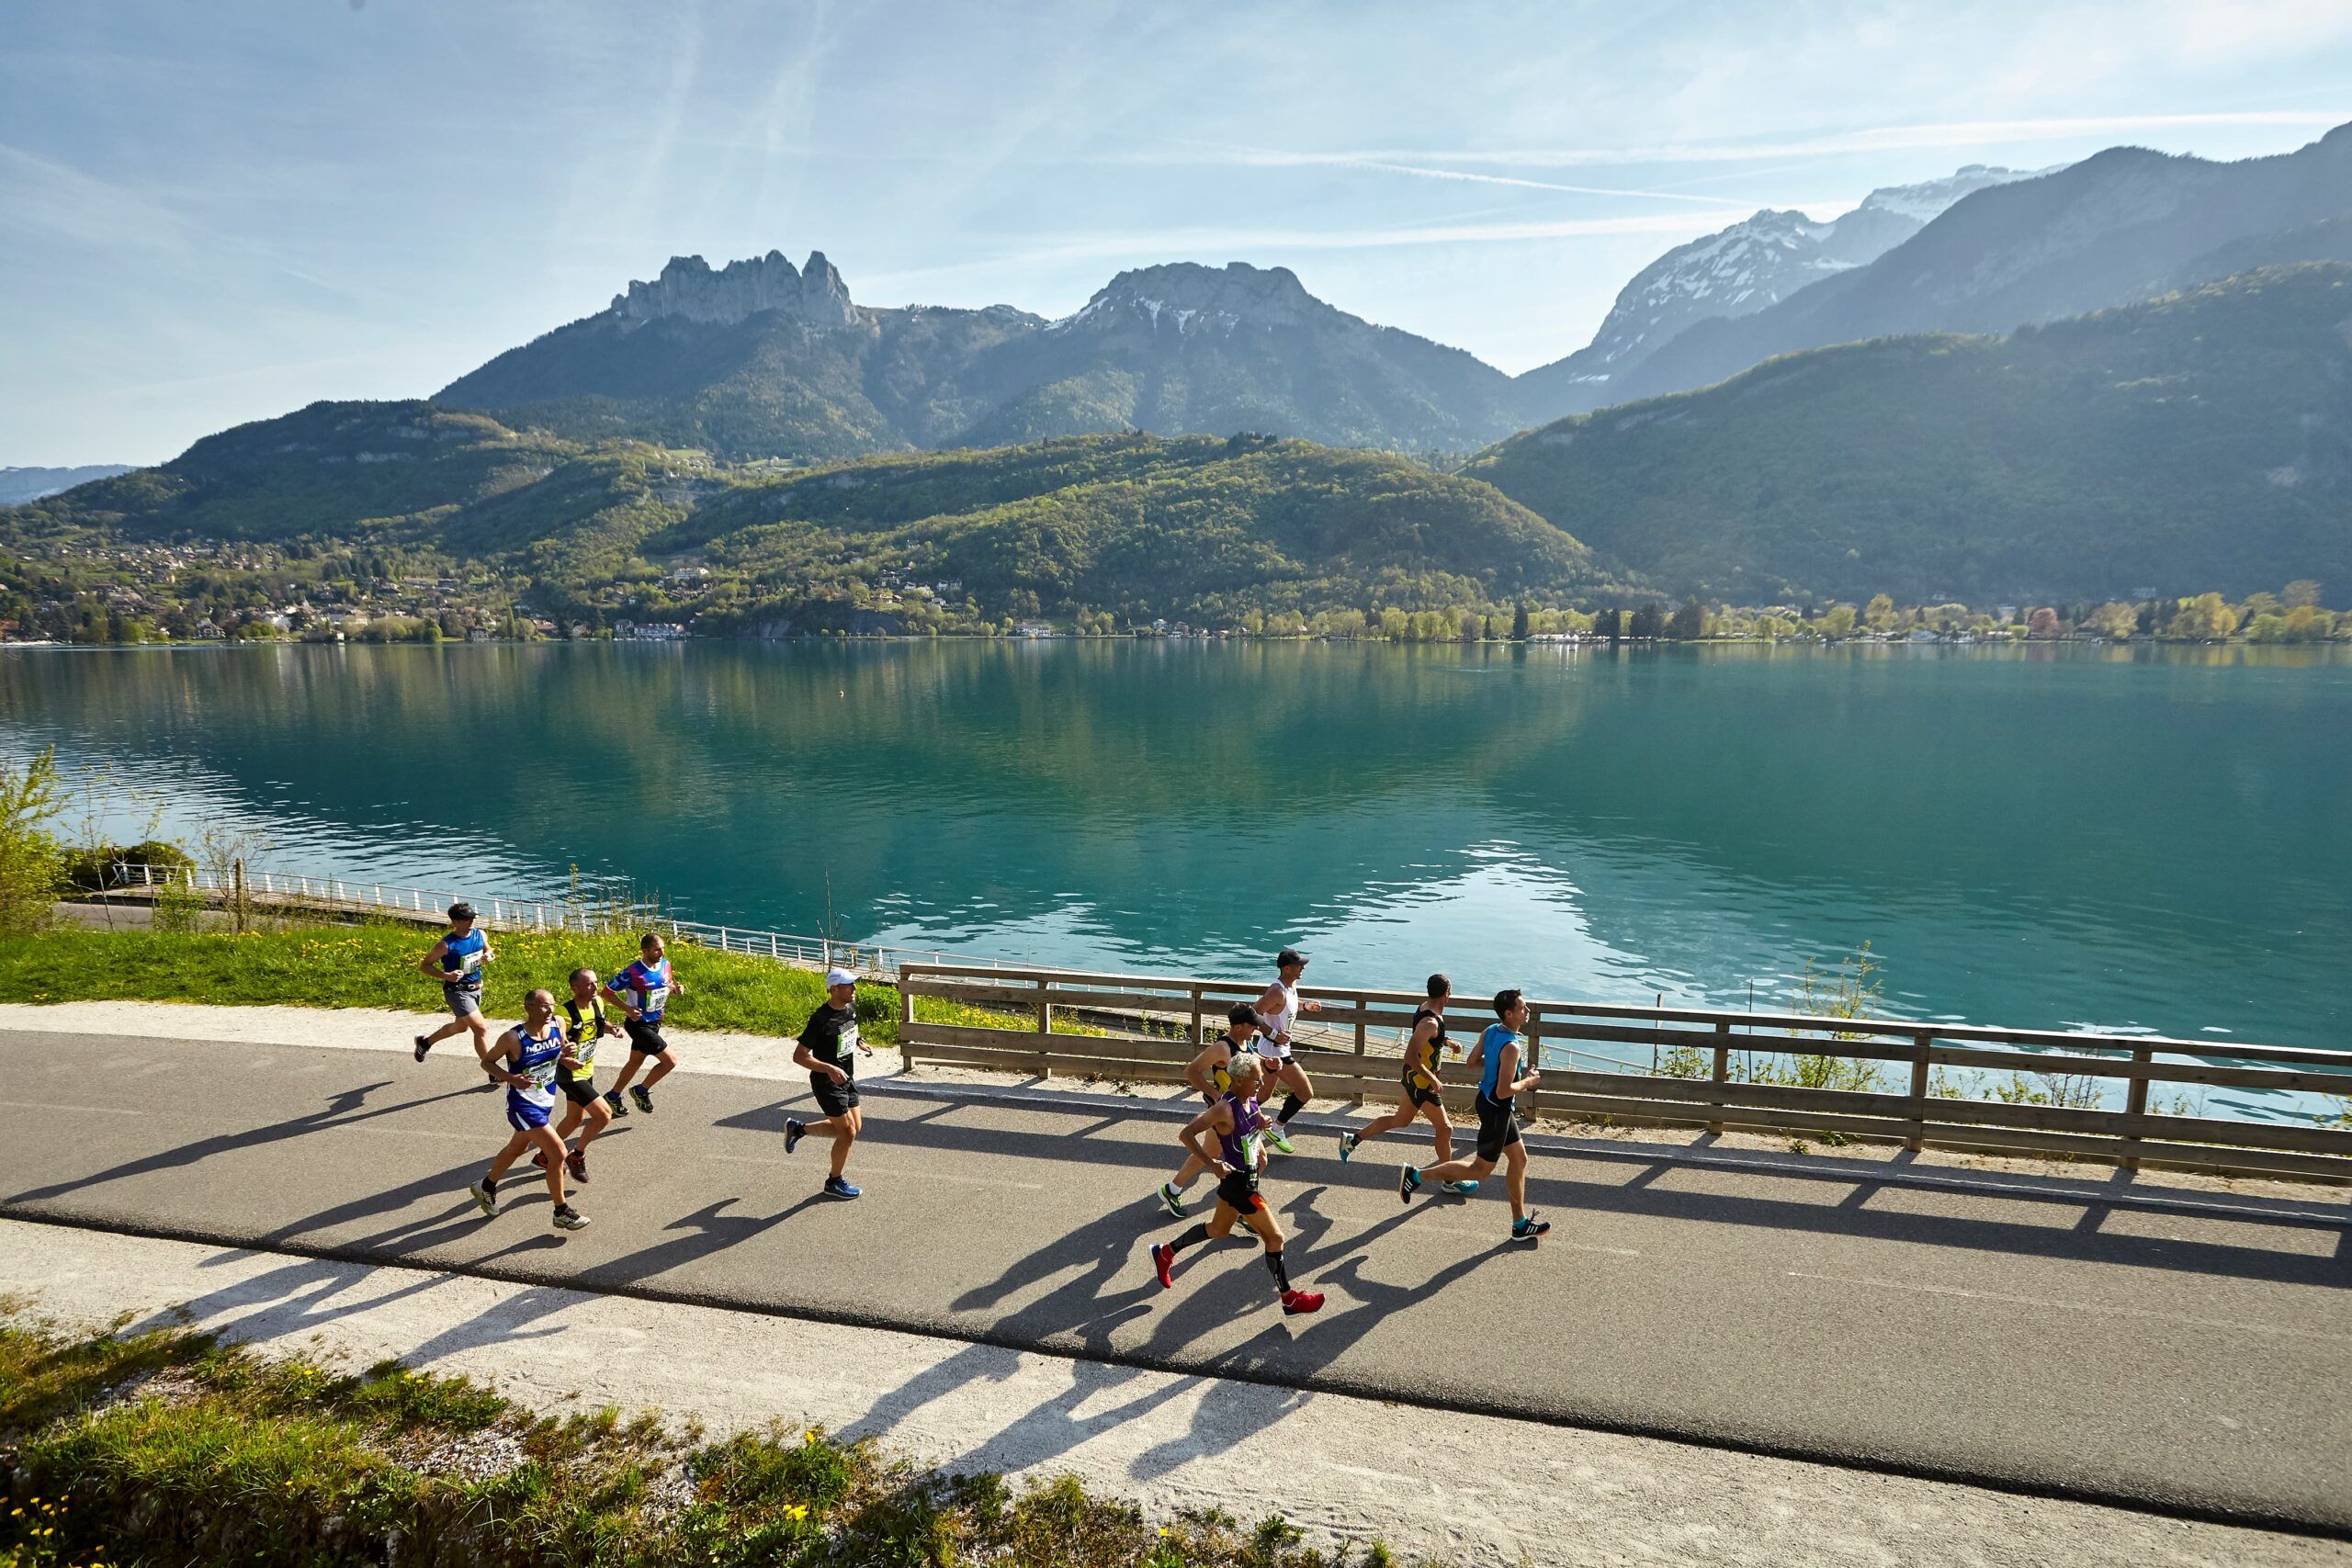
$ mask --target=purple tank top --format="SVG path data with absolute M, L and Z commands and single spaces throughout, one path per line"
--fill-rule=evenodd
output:
M 1254 1173 L 1256 1160 L 1252 1137 L 1267 1124 L 1257 1100 L 1243 1100 L 1229 1093 L 1223 1098 L 1232 1111 L 1234 1124 L 1232 1132 L 1219 1132 L 1222 1156 L 1228 1165 L 1244 1173 Z

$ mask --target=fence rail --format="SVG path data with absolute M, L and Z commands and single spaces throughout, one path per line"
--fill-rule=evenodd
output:
M 2231 1043 L 2222 1062 L 2210 1043 L 1884 1020 L 1531 1000 L 1528 1037 L 1545 1077 L 1524 1097 L 1532 1114 L 1659 1125 L 1803 1134 L 2002 1154 L 2027 1154 L 2227 1173 L 2352 1180 L 2352 1130 L 2303 1119 L 2268 1123 L 2149 1109 L 2153 1084 L 2352 1094 L 2352 1053 Z M 910 1071 L 922 1063 L 1173 1082 L 1234 1000 L 1254 1000 L 1261 987 L 1209 979 L 972 964 L 955 961 L 901 964 L 899 1034 Z M 1402 1043 L 1422 998 L 1410 992 L 1301 987 L 1321 1010 L 1294 1034 L 1297 1057 L 1325 1099 L 1387 1099 L 1396 1091 Z M 2120 1084 L 2122 1109 L 2081 1102 L 2083 1096 L 1978 1097 L 1950 1073 L 1990 1071 L 2044 1081 L 2091 1080 Z M 923 998 L 1019 1014 L 1019 1025 L 944 1024 L 918 1017 Z M 1766 1080 L 1752 1071 L 1757 1059 L 1803 1065 L 1848 1087 L 1816 1087 L 1802 1071 Z M 1056 1032 L 1057 1012 L 1080 1016 L 1102 1032 Z M 1469 1089 L 1447 1084 L 1448 1106 L 1466 1111 Z M 1623 1052 L 1646 1045 L 1649 1063 Z
M 242 898 L 259 910 L 292 908 L 357 914 L 382 914 L 437 924 L 461 897 L 474 905 L 490 929 L 595 931 L 650 926 L 703 945 L 816 970 L 842 966 L 869 978 L 890 978 L 904 964 L 956 962 L 986 967 L 987 962 L 941 953 L 675 919 L 645 906 L 528 896 L 459 894 L 335 874 L 292 872 L 237 865 L 225 869 L 197 867 L 160 872 L 147 864 L 118 864 L 114 886 L 145 896 L 166 885 L 183 886 L 208 903 L 226 907 Z

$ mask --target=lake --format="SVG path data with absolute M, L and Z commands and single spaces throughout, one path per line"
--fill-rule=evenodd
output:
M 1258 973 L 1284 942 L 1308 950 L 1315 981 L 1408 986 L 1439 967 L 1472 994 L 1510 983 L 1561 998 L 1744 1005 L 1785 1000 L 1803 971 L 1871 945 L 1890 1012 L 2016 1026 L 2115 1028 L 2309 1045 L 2344 1045 L 2352 917 L 2352 664 L 2340 651 L 2107 648 L 1570 649 L 1071 641 L 19 649 L 0 656 L 0 749 L 18 757 L 47 744 L 92 785 L 87 810 L 111 828 L 255 834 L 255 863 L 501 892 L 561 889 L 571 870 L 656 892 L 692 918 L 1070 965 Z

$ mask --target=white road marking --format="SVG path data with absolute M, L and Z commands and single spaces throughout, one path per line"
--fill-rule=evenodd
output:
M 2145 1319 L 2232 1331 L 2331 1340 L 2352 1340 L 2352 1336 L 2323 1330 L 2231 1320 L 2217 1320 L 2140 1308 L 2044 1298 L 1948 1286 L 1901 1281 L 1867 1277 L 1850 1277 L 1788 1270 L 1788 1277 L 1851 1287 L 1873 1288 L 2054 1310 Z

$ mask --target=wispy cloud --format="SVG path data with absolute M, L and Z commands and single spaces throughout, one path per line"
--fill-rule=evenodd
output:
M 148 194 L 100 178 L 65 163 L 0 143 L 0 186 L 10 193 L 0 204 L 0 231 L 98 248 L 185 253 L 189 247 L 188 223 L 179 212 Z
M 1398 161 L 1386 155 L 1300 152 L 1256 149 L 1235 152 L 1229 162 L 1246 167 L 1293 167 L 1349 168 L 1442 180 L 1459 181 L 1596 197 L 1641 198 L 1752 210 L 1757 204 L 1738 198 L 1660 189 L 1645 189 L 1582 185 L 1497 175 Z
M 2056 138 L 2101 138 L 2173 130 L 2223 127 L 2330 128 L 2352 118 L 2352 111 L 2263 110 L 2225 112 L 1971 120 L 1876 127 L 1821 136 L 1754 141 L 1646 144 L 1614 147 L 1527 147 L 1509 149 L 1366 149 L 1295 156 L 1338 164 L 1398 164 L 1528 168 L 1639 165 L 1757 160 L 1928 148 L 1992 146 Z M 1228 154 L 1227 162 L 1247 165 L 1260 161 L 1255 153 Z M 1665 194 L 1626 191 L 1615 194 Z

